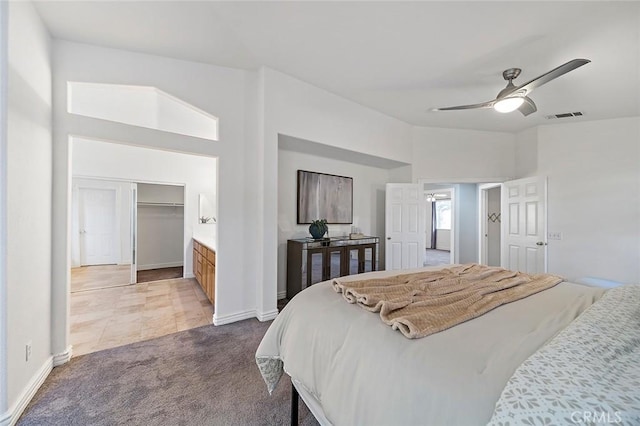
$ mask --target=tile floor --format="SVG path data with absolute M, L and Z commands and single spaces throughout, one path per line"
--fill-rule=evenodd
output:
M 167 280 L 71 293 L 70 319 L 71 323 L 71 340 L 74 356 L 162 336 L 168 334 L 212 323 L 213 307 L 194 278 Z
M 81 291 L 112 287 L 125 285 L 131 283 L 131 264 L 124 265 L 106 265 L 84 266 L 71 269 L 71 292 L 73 293 Z

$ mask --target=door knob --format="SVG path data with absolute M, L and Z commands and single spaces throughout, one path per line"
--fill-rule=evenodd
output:
M 387 237 L 387 240 L 391 240 L 391 237 Z
M 536 245 L 541 246 L 547 245 L 547 243 L 539 241 L 539 242 L 536 243 Z

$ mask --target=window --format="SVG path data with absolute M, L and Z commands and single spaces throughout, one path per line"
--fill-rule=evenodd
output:
M 435 202 L 436 218 L 436 229 L 451 229 L 451 200 L 438 200 Z

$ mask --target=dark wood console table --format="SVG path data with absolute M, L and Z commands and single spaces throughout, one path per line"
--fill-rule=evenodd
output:
M 376 271 L 378 267 L 379 237 L 364 237 L 356 239 L 351 239 L 347 236 L 321 239 L 317 240 L 310 238 L 288 240 L 287 249 L 287 298 L 291 299 L 296 294 L 312 284 L 342 276 L 357 274 L 365 272 Z

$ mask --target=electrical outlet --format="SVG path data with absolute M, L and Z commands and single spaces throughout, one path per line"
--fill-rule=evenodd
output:
M 551 240 L 562 240 L 562 232 L 549 232 L 548 235 L 548 239 Z
M 32 341 L 28 341 L 25 347 L 25 361 L 27 362 L 30 360 L 32 352 Z

